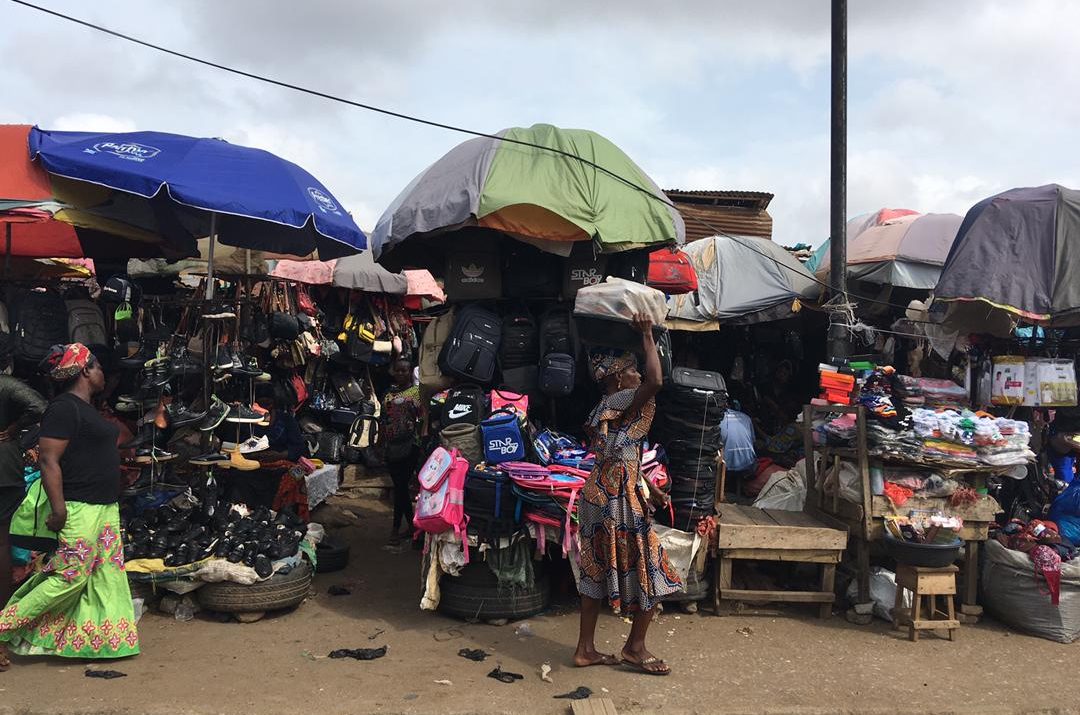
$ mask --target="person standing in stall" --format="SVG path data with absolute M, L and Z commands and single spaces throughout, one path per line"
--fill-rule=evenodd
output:
M 377 443 L 381 450 L 393 485 L 394 512 L 390 538 L 390 544 L 397 544 L 411 534 L 413 514 L 411 490 L 411 483 L 416 473 L 419 450 L 419 439 L 424 416 L 422 402 L 418 385 L 414 383 L 412 364 L 407 357 L 399 356 L 388 366 L 392 384 L 383 399 L 380 427 Z
M 592 412 L 585 428 L 597 461 L 582 491 L 578 509 L 581 572 L 579 587 L 582 602 L 579 641 L 572 660 L 577 667 L 624 664 L 648 675 L 668 675 L 672 669 L 647 650 L 645 643 L 647 631 L 662 598 L 682 590 L 681 579 L 672 567 L 652 525 L 641 484 L 641 450 L 655 414 L 655 396 L 662 387 L 661 367 L 649 317 L 638 313 L 632 324 L 641 333 L 645 367 L 644 378 L 638 371 L 636 358 L 630 353 L 596 355 L 591 360 L 592 378 L 603 387 L 605 395 Z M 631 631 L 619 657 L 599 653 L 595 646 L 595 631 L 601 605 L 606 598 L 621 613 L 634 615 Z
M 38 422 L 46 409 L 46 402 L 39 393 L 22 381 L 6 373 L 11 366 L 12 346 L 10 334 L 0 333 L 0 604 L 5 604 L 11 595 L 12 576 L 11 548 L 8 539 L 11 518 L 23 499 L 25 490 L 22 448 L 20 444 L 20 435 L 23 430 Z M 5 667 L 6 663 L 0 661 L 0 668 Z
M 5 646 L 20 655 L 45 655 L 88 659 L 125 657 L 139 654 L 139 641 L 124 563 L 118 502 L 121 488 L 120 459 L 117 444 L 118 427 L 105 419 L 92 405 L 93 397 L 103 391 L 106 379 L 100 364 L 84 344 L 56 345 L 41 365 L 60 393 L 49 404 L 42 419 L 39 437 L 39 462 L 42 484 L 52 510 L 45 523 L 49 530 L 57 533 L 58 547 L 39 572 L 26 581 L 0 611 L 0 659 L 7 661 Z

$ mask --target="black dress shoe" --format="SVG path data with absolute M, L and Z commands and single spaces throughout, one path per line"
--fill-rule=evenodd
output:
M 257 574 L 261 578 L 266 578 L 272 575 L 273 571 L 272 563 L 266 555 L 260 554 L 255 558 L 253 566 Z
M 175 401 L 166 408 L 169 423 L 173 428 L 177 428 L 200 422 L 207 417 L 209 410 L 196 411 L 181 403 Z

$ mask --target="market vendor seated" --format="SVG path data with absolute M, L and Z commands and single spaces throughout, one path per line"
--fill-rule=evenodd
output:
M 1074 480 L 1077 456 L 1080 452 L 1080 408 L 1074 407 L 1069 407 L 1056 410 L 1054 421 L 1050 424 L 1050 438 L 1047 445 L 1047 452 L 1050 464 L 1054 470 L 1056 478 L 1067 484 Z

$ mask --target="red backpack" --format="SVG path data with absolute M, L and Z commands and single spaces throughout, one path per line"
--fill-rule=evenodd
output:
M 688 255 L 677 248 L 671 247 L 665 247 L 652 252 L 649 256 L 649 263 L 646 284 L 669 295 L 677 295 L 695 292 L 698 288 L 698 279 L 694 268 Z

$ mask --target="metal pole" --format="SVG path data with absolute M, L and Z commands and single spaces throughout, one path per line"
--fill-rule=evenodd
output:
M 9 272 L 13 241 L 12 236 L 12 226 L 10 222 L 5 224 L 6 245 L 3 274 L 5 278 L 7 277 Z
M 214 253 L 217 236 L 217 225 L 218 217 L 215 211 L 211 215 L 208 256 L 207 277 L 207 284 L 205 294 L 205 299 L 209 301 L 213 299 L 214 295 L 214 279 L 213 275 L 214 269 Z
M 846 300 L 847 286 L 846 261 L 846 223 L 847 113 L 847 0 L 832 0 L 831 11 L 831 159 L 830 182 L 830 273 L 833 297 L 840 296 L 840 300 Z M 834 324 L 829 337 L 829 357 L 845 357 L 848 353 L 848 344 L 844 327 Z

